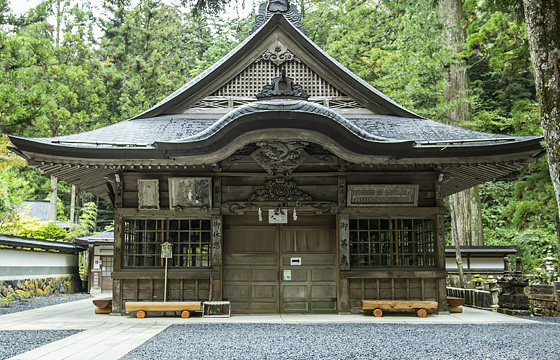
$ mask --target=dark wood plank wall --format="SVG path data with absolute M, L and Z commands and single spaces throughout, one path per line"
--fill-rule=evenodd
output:
M 123 173 L 123 208 L 117 210 L 121 218 L 139 217 L 186 218 L 209 218 L 213 214 L 225 213 L 219 205 L 229 202 L 247 202 L 249 196 L 259 189 L 263 189 L 267 180 L 272 179 L 261 167 L 247 160 L 240 165 L 229 167 L 223 171 L 212 171 L 208 168 L 168 170 L 136 170 Z M 301 166 L 290 178 L 296 182 L 298 189 L 312 196 L 314 201 L 328 201 L 336 204 L 339 200 L 339 176 L 345 177 L 346 185 L 375 184 L 419 184 L 418 207 L 372 207 L 358 206 L 349 208 L 339 207 L 339 212 L 350 214 L 350 218 L 387 217 L 434 217 L 443 210 L 436 205 L 436 173 L 425 169 L 414 171 L 381 170 L 358 166 L 350 167 L 340 173 L 333 164 L 323 165 L 312 164 L 307 166 Z M 351 270 L 339 272 L 339 312 L 359 312 L 362 299 L 383 299 L 438 300 L 438 285 L 443 274 L 433 270 L 405 269 L 388 273 L 373 271 L 363 276 Z M 168 181 L 169 177 L 211 177 L 213 181 L 213 208 L 209 212 L 201 209 L 169 210 Z M 126 301 L 158 300 L 163 298 L 163 280 L 161 275 L 151 279 L 149 275 L 152 270 L 140 271 L 115 279 L 115 295 L 121 299 L 122 310 Z M 197 277 L 192 275 L 170 279 L 168 300 L 205 300 L 208 296 L 208 277 L 213 271 L 208 269 L 208 273 Z M 138 210 L 138 187 L 136 182 L 140 179 L 159 179 L 159 190 L 160 210 Z M 328 226 L 337 226 L 333 216 L 319 216 L 310 213 L 298 212 L 298 219 L 295 223 L 290 215 L 288 225 L 301 225 L 326 226 L 325 221 L 329 222 Z M 246 215 L 224 216 L 224 227 L 269 225 L 267 221 L 255 222 L 254 208 Z
M 214 205 L 218 201 L 224 202 L 237 201 L 247 201 L 248 197 L 256 191 L 264 188 L 269 178 L 266 174 L 249 173 L 244 176 L 233 176 L 227 173 L 194 172 L 188 173 L 126 172 L 124 178 L 123 208 L 138 208 L 138 190 L 137 179 L 159 179 L 159 187 L 160 209 L 169 209 L 169 191 L 168 178 L 173 177 L 206 177 L 221 178 L 221 194 L 212 194 L 221 198 L 214 198 Z M 364 174 L 354 173 L 346 175 L 348 185 L 371 184 L 416 184 L 420 185 L 418 197 L 418 207 L 435 207 L 435 196 L 434 173 L 424 172 L 369 172 Z M 333 173 L 330 177 L 319 174 L 311 174 L 301 175 L 294 173 L 290 179 L 295 181 L 299 190 L 312 196 L 315 201 L 337 201 L 338 187 L 338 175 Z

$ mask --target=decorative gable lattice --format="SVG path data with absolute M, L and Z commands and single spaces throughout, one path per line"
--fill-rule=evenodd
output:
M 263 87 L 271 82 L 273 78 L 281 76 L 281 71 L 283 67 L 287 75 L 293 78 L 295 82 L 301 85 L 308 94 L 313 97 L 343 97 L 345 95 L 328 83 L 301 61 L 294 60 L 285 62 L 282 66 L 277 66 L 270 60 L 260 60 L 262 57 L 258 59 L 241 73 L 212 95 L 215 96 L 254 97 L 261 92 Z
M 256 95 L 260 93 L 265 85 L 270 84 L 274 78 L 281 76 L 283 70 L 310 95 L 309 101 L 320 103 L 325 106 L 333 108 L 362 108 L 360 104 L 347 96 L 325 80 L 309 67 L 282 44 L 279 42 L 265 51 L 252 63 L 239 74 L 209 96 L 195 104 L 193 108 L 233 108 L 257 100 Z

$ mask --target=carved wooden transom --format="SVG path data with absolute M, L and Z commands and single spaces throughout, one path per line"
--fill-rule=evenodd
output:
M 258 190 L 249 196 L 248 201 L 312 201 L 313 199 L 310 195 L 296 188 L 297 185 L 295 181 L 291 180 L 287 181 L 281 177 L 276 179 L 265 182 L 265 188 Z
M 251 154 L 251 156 L 265 171 L 274 176 L 281 174 L 285 176 L 290 174 L 309 157 L 309 154 L 303 149 L 309 144 L 305 142 L 293 141 L 262 141 L 255 144 L 260 148 Z

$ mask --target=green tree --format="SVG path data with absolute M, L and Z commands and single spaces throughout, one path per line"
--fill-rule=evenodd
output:
M 156 0 L 146 0 L 131 8 L 127 1 L 107 3 L 107 9 L 115 9 L 114 15 L 102 23 L 104 34 L 101 40 L 100 54 L 104 64 L 112 69 L 103 71 L 111 98 L 107 104 L 114 121 L 121 120 L 141 113 L 171 93 L 190 79 L 190 72 L 196 65 L 197 54 L 201 52 L 199 43 L 191 42 L 197 35 L 185 23 L 178 8 Z
M 89 203 L 85 203 L 82 208 L 78 223 L 72 225 L 68 232 L 67 237 L 69 239 L 74 239 L 86 236 L 92 234 L 96 229 L 97 207 L 95 203 L 91 202 Z
M 62 240 L 67 238 L 67 232 L 62 228 L 53 222 L 47 221 L 41 221 L 35 218 L 32 218 L 25 215 L 18 215 L 0 223 L 0 233 L 15 236 L 37 239 L 52 240 Z
M 359 76 L 402 105 L 422 115 L 438 120 L 446 121 L 446 106 L 443 96 L 446 81 L 444 75 L 445 69 L 453 58 L 452 54 L 445 49 L 441 22 L 432 1 L 426 0 L 417 1 L 412 3 L 389 0 L 380 1 L 352 0 L 353 1 L 317 2 L 317 9 L 308 9 L 304 23 L 309 36 L 328 53 Z
M 541 122 L 544 133 L 550 175 L 555 192 L 557 206 L 560 213 L 560 74 L 560 24 L 558 20 L 560 15 L 560 0 L 523 0 L 526 21 L 536 88 L 540 108 Z

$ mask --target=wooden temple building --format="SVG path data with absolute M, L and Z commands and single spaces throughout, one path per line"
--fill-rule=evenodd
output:
M 164 299 L 164 263 L 161 256 L 163 242 L 172 243 L 166 295 L 168 301 L 209 300 L 209 277 L 213 277 L 212 300 L 230 300 L 233 313 L 340 313 L 360 311 L 362 299 L 437 300 L 440 312 L 447 311 L 443 197 L 509 173 L 535 160 L 542 154 L 541 137 L 518 137 L 477 132 L 428 120 L 404 108 L 342 66 L 307 37 L 294 6 L 284 0 L 262 3 L 250 36 L 225 57 L 152 108 L 134 118 L 86 133 L 48 138 L 11 137 L 16 152 L 28 160 L 28 164 L 93 193 L 110 199 L 114 205 L 113 312 L 123 313 L 127 301 L 156 301 Z

